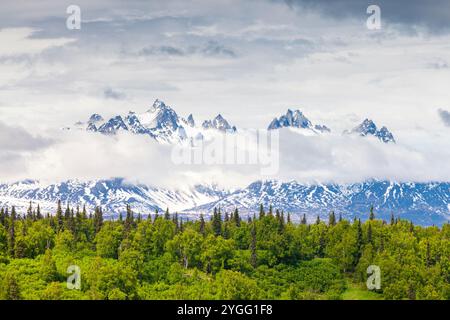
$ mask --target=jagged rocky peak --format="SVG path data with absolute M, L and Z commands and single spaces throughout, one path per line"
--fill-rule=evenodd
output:
M 129 111 L 128 115 L 126 116 L 125 121 L 130 131 L 137 134 L 149 134 L 148 130 L 142 125 L 136 113 L 132 111 Z
M 294 110 L 288 109 L 285 115 L 278 118 L 274 118 L 268 127 L 268 130 L 278 129 L 288 127 L 296 128 L 309 129 L 315 132 L 320 132 L 322 133 L 331 131 L 327 126 L 318 124 L 314 125 L 311 122 L 300 110 Z
M 349 131 L 344 131 L 345 134 L 357 134 L 364 137 L 367 136 L 373 136 L 377 138 L 382 142 L 387 143 L 391 142 L 396 143 L 393 135 L 384 125 L 379 131 L 376 125 L 372 120 L 366 118 L 361 124 Z
M 88 124 L 97 124 L 97 123 L 105 121 L 104 120 L 104 119 L 101 115 L 97 114 L 92 114 L 89 119 L 88 122 Z
M 205 120 L 201 126 L 205 129 L 216 129 L 220 131 L 227 132 L 236 132 L 237 130 L 235 126 L 231 126 L 227 120 L 220 114 L 219 114 L 212 120 Z
M 146 112 L 147 114 L 142 117 L 142 123 L 145 127 L 150 128 L 159 128 L 157 129 L 165 128 L 169 128 L 175 130 L 180 126 L 179 122 L 179 118 L 177 114 L 171 107 L 166 105 L 162 100 L 156 99 L 151 108 Z
M 120 115 L 118 115 L 108 121 L 99 127 L 97 131 L 104 134 L 115 134 L 117 131 L 122 130 L 128 130 L 128 128 L 123 119 Z
M 314 129 L 318 131 L 323 133 L 327 132 L 327 133 L 331 132 L 331 129 L 324 125 L 317 125 L 317 123 L 314 127 Z
M 186 122 L 190 127 L 195 127 L 195 122 L 192 114 L 191 114 L 187 117 Z

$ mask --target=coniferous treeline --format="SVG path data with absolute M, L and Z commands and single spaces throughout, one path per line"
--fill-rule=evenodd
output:
M 196 221 L 183 220 L 178 214 L 170 214 L 168 209 L 162 214 L 143 215 L 134 213 L 130 206 L 115 220 L 104 219 L 101 207 L 87 213 L 86 208 L 64 206 L 59 201 L 55 214 L 43 214 L 39 206 L 30 205 L 26 213 L 18 215 L 15 208 L 0 208 L 0 298 L 5 299 L 338 299 L 347 298 L 398 299 L 450 299 L 450 225 L 446 224 L 441 228 L 416 226 L 409 222 L 391 217 L 389 222 L 377 220 L 371 207 L 368 221 L 363 223 L 358 219 L 349 221 L 331 212 L 326 222 L 318 218 L 309 225 L 304 214 L 297 225 L 291 221 L 291 216 L 270 206 L 267 211 L 261 204 L 258 215 L 241 218 L 238 210 L 222 213 L 218 207 L 207 220 L 202 214 Z M 378 265 L 381 270 L 382 288 L 370 293 L 365 286 L 368 265 Z M 80 266 L 82 282 L 80 290 L 66 289 L 67 268 L 72 265 Z

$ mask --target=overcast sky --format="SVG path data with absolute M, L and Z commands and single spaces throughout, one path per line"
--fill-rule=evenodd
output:
M 63 139 L 60 128 L 88 118 L 94 112 L 107 116 L 126 113 L 130 110 L 144 112 L 157 97 L 170 105 L 183 117 L 192 112 L 197 119 L 211 118 L 219 113 L 239 128 L 265 128 L 273 118 L 285 112 L 287 108 L 299 108 L 315 123 L 327 124 L 335 133 L 353 127 L 367 117 L 372 118 L 379 126 L 385 125 L 394 133 L 400 150 L 410 150 L 401 154 L 403 168 L 410 170 L 412 178 L 450 180 L 450 167 L 445 161 L 449 157 L 450 95 L 450 2 L 445 0 L 426 1 L 357 1 L 277 0 L 117 1 L 46 0 L 40 1 L 17 0 L 0 3 L 0 134 L 1 162 L 0 180 L 40 176 L 43 171 L 33 172 L 23 152 L 48 152 L 53 140 Z M 67 30 L 66 25 L 66 7 L 76 3 L 81 9 L 81 30 Z M 369 30 L 366 26 L 368 4 L 378 4 L 381 9 L 381 30 Z M 21 141 L 16 147 L 6 137 L 19 129 Z M 380 177 L 395 177 L 398 167 L 389 166 Z M 332 179 L 342 167 L 321 168 L 329 173 L 325 179 Z M 377 168 L 369 166 L 354 179 L 370 176 Z M 409 152 L 416 153 L 421 160 L 408 167 Z M 309 176 L 306 166 L 298 177 L 313 176 L 318 167 L 312 168 Z M 329 161 L 346 162 L 342 158 Z M 406 180 L 408 171 L 400 177 Z

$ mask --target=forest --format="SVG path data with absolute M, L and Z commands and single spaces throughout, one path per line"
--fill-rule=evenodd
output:
M 86 208 L 63 206 L 60 201 L 54 214 L 42 213 L 39 206 L 30 206 L 26 212 L 18 213 L 14 207 L 2 208 L 0 212 L 0 299 L 9 300 L 92 300 L 223 299 L 284 299 L 288 300 L 343 299 L 450 299 L 450 224 L 440 227 L 421 227 L 392 215 L 390 221 L 379 220 L 371 208 L 369 220 L 363 222 L 358 219 L 346 220 L 330 211 L 327 221 L 319 219 L 309 224 L 304 215 L 299 223 L 291 222 L 291 216 L 272 208 L 257 207 L 253 216 L 241 217 L 238 211 L 224 213 L 216 208 L 207 219 L 201 214 L 198 219 L 189 221 L 167 211 L 143 215 L 133 212 L 129 206 L 115 219 L 105 219 L 101 207 L 87 213 Z M 368 290 L 366 283 L 368 277 L 367 268 L 371 265 L 379 266 L 381 273 L 380 289 Z M 74 270 L 78 270 L 77 278 L 79 286 L 68 281 Z

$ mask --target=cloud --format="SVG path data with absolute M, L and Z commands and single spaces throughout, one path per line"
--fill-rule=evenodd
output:
M 381 17 L 390 23 L 399 24 L 408 29 L 419 27 L 425 27 L 429 32 L 436 33 L 448 33 L 450 30 L 450 2 L 446 0 L 436 0 L 432 2 L 433 3 L 420 0 L 398 0 L 394 1 L 388 0 L 379 0 L 372 3 L 358 0 L 339 0 L 335 1 L 321 0 L 279 0 L 283 1 L 292 8 L 298 7 L 312 10 L 320 12 L 325 15 L 336 18 L 353 18 L 364 21 L 367 19 L 366 9 L 371 4 L 375 4 L 379 6 L 381 10 Z
M 173 146 L 156 143 L 151 137 L 123 133 L 113 137 L 82 131 L 61 131 L 54 143 L 47 143 L 24 134 L 31 142 L 22 143 L 22 147 L 14 153 L 4 153 L 0 158 L 2 180 L 15 181 L 23 179 L 34 179 L 51 182 L 73 179 L 86 180 L 122 177 L 130 182 L 170 188 L 184 188 L 199 183 L 216 183 L 221 186 L 229 188 L 241 187 L 260 179 L 278 179 L 282 181 L 296 180 L 301 183 L 334 182 L 357 182 L 369 179 L 388 179 L 398 181 L 450 181 L 450 169 L 446 162 L 450 156 L 450 150 L 445 136 L 438 138 L 432 146 L 422 149 L 412 148 L 401 143 L 395 144 L 383 144 L 376 139 L 355 137 L 330 134 L 322 136 L 304 136 L 283 128 L 279 137 L 279 168 L 274 175 L 263 175 L 261 168 L 266 168 L 268 163 L 252 164 L 246 162 L 242 164 L 216 164 L 205 162 L 194 164 L 181 164 L 173 159 Z M 256 150 L 256 145 L 249 144 L 249 150 Z M 29 147 L 30 143 L 36 146 L 30 153 Z
M 125 94 L 119 91 L 113 89 L 109 87 L 104 90 L 103 94 L 106 99 L 121 100 L 125 99 Z
M 442 121 L 446 126 L 450 127 L 450 112 L 446 110 L 442 109 L 440 109 L 439 108 L 438 113 Z
M 33 151 L 39 150 L 47 147 L 52 144 L 53 140 L 49 138 L 45 138 L 38 136 L 33 136 L 23 128 L 9 125 L 4 123 L 0 121 L 0 148 L 3 152 L 8 151 L 8 152 Z
M 205 56 L 214 57 L 229 57 L 234 58 L 237 56 L 234 50 L 216 41 L 210 40 L 205 45 L 199 46 L 193 46 L 191 45 L 185 48 L 170 45 L 154 46 L 149 46 L 145 47 L 138 52 L 138 56 L 154 56 L 158 55 L 163 56 L 169 56 L 178 57 L 189 56 L 193 55 L 198 54 Z
M 10 28 L 0 29 L 0 43 L 4 44 L 0 48 L 0 57 L 4 56 L 31 55 L 40 53 L 49 48 L 63 46 L 74 41 L 74 39 L 66 38 L 58 38 L 36 39 L 32 38 L 33 34 L 38 30 L 32 28 L 22 27 L 20 28 Z

